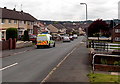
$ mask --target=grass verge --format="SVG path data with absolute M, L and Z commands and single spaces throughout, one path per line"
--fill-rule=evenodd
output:
M 110 83 L 120 84 L 120 75 L 112 75 L 104 74 L 100 74 L 96 73 L 96 74 L 91 73 L 89 74 L 88 75 L 88 76 L 90 80 L 90 82 L 94 84 L 95 83 L 105 83 L 110 82 L 108 83 L 112 82 Z

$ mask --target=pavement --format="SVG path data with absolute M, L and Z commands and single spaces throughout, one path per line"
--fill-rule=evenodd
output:
M 56 82 L 56 83 L 65 82 L 72 83 L 70 82 L 76 83 L 74 82 L 82 83 L 86 83 L 88 84 L 89 82 L 89 78 L 88 80 L 87 74 L 91 73 L 90 72 L 89 62 L 88 59 L 88 49 L 83 45 L 85 44 L 80 44 L 66 59 L 61 65 L 58 66 L 60 67 L 55 67 L 52 72 L 51 71 L 48 75 L 42 82 L 46 84 L 46 83 L 53 82 L 53 83 Z
M 17 49 L 9 50 L 3 50 L 2 52 L 2 56 L 0 56 L 0 58 L 3 57 L 1 58 L 7 57 L 13 55 L 19 54 L 25 52 L 30 51 L 36 48 L 34 47 L 36 46 L 32 46 L 30 47 L 26 47 Z

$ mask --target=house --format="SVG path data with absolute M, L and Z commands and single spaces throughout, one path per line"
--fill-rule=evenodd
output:
M 51 33 L 52 34 L 57 34 L 59 30 L 58 31 L 58 27 L 57 29 L 54 25 L 53 27 L 53 24 L 49 24 L 47 27 Z
M 66 28 L 61 24 L 51 24 L 58 29 L 58 33 L 61 34 L 66 34 Z
M 79 31 L 80 25 L 79 23 L 63 23 L 63 24 L 67 29 L 67 34 L 72 34 L 74 32 L 78 34 L 79 34 L 80 29 Z
M 17 28 L 18 30 L 18 37 L 22 37 L 20 36 L 23 35 L 25 30 L 28 30 L 29 32 L 29 34 L 33 34 L 33 25 L 34 23 L 37 19 L 33 17 L 33 16 L 28 13 L 26 13 L 22 11 L 16 11 L 15 7 L 13 10 L 7 9 L 5 6 L 4 8 L 0 8 L 0 11 L 2 11 L 2 15 L 0 15 L 0 28 L 2 31 L 2 38 L 6 39 L 6 29 L 11 28 Z
M 38 20 L 34 25 L 33 30 L 33 34 L 37 35 L 38 34 L 45 32 L 51 33 L 50 32 L 49 30 L 48 30 L 46 25 Z
M 60 35 L 66 34 L 66 29 L 63 25 L 58 23 L 59 24 L 51 24 L 46 27 L 50 30 L 50 32 L 53 34 L 62 34 Z
M 120 24 L 119 24 L 113 28 L 112 38 L 113 42 L 120 42 Z

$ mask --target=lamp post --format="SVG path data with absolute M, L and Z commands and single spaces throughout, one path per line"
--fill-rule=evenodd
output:
M 85 3 L 80 3 L 80 5 L 85 5 L 86 7 L 86 23 L 87 21 L 88 16 L 87 9 L 87 4 Z M 87 36 L 86 46 L 88 47 L 88 28 L 86 28 L 86 32 Z
M 88 16 L 87 11 L 87 4 L 85 3 L 80 3 L 81 5 L 85 5 L 86 7 L 86 22 L 88 17 L 87 14 Z

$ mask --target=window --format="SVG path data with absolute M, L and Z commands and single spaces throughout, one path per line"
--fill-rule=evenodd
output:
M 31 21 L 31 26 L 33 24 Z
M 120 37 L 115 37 L 115 41 L 120 41 Z
M 30 25 L 30 22 L 28 22 L 28 25 Z
M 9 20 L 9 24 L 11 24 L 11 20 Z
M 14 20 L 14 24 L 18 23 L 17 22 L 17 20 Z
M 120 29 L 115 29 L 115 33 L 120 33 Z
M 50 37 L 50 40 L 53 40 L 53 37 Z
M 26 21 L 24 21 L 24 24 L 26 24 Z
M 4 32 L 2 32 L 2 38 L 4 38 Z
M 2 24 L 4 24 L 5 23 L 5 19 L 2 19 Z

